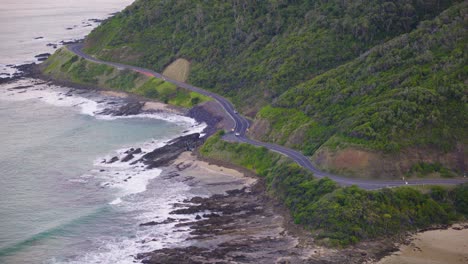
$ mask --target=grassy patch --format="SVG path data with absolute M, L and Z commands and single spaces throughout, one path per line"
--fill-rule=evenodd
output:
M 128 70 L 121 70 L 107 65 L 94 63 L 81 58 L 64 48 L 62 48 L 52 55 L 42 66 L 43 72 L 56 78 L 62 79 L 81 84 L 122 91 L 138 94 L 153 99 L 159 100 L 169 104 L 188 108 L 209 100 L 209 97 L 177 87 L 171 83 Z
M 200 103 L 211 100 L 211 98 L 203 95 L 180 88 L 171 83 L 155 78 L 151 78 L 141 86 L 133 90 L 136 93 L 145 96 L 149 98 L 156 98 L 166 103 L 167 103 L 188 108 L 192 107 Z
M 445 167 L 440 163 L 432 163 L 420 162 L 412 166 L 406 176 L 410 176 L 415 175 L 419 177 L 425 177 L 431 174 L 437 174 L 441 176 L 441 177 L 448 178 L 453 177 L 455 176 L 452 171 Z

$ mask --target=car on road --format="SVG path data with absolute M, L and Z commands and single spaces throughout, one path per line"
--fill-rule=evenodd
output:
M 235 114 L 239 114 L 238 113 L 235 109 L 234 112 Z
M 236 131 L 235 136 L 240 136 L 240 134 L 241 133 L 237 132 Z

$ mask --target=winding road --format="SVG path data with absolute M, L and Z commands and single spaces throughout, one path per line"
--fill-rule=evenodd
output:
M 217 101 L 222 106 L 226 112 L 234 121 L 234 131 L 239 134 L 235 137 L 234 133 L 230 133 L 225 137 L 231 141 L 242 142 L 257 146 L 265 147 L 271 150 L 287 156 L 292 159 L 300 165 L 314 173 L 315 177 L 320 178 L 327 177 L 335 181 L 339 184 L 344 186 L 355 185 L 368 190 L 407 185 L 450 185 L 468 182 L 468 178 L 463 177 L 447 179 L 435 179 L 399 180 L 372 180 L 354 179 L 336 175 L 321 171 L 314 166 L 308 158 L 298 151 L 275 144 L 262 142 L 250 139 L 246 136 L 246 132 L 250 125 L 248 120 L 237 112 L 232 104 L 225 98 L 219 95 L 180 81 L 175 80 L 154 71 L 140 67 L 111 62 L 103 61 L 95 58 L 87 54 L 82 51 L 83 44 L 79 43 L 66 46 L 70 51 L 87 60 L 97 63 L 134 71 L 150 76 L 162 79 L 178 86 L 210 97 Z

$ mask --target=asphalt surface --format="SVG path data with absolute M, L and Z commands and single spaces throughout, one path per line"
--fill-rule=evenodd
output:
M 116 67 L 122 69 L 126 69 L 138 72 L 149 76 L 153 76 L 174 84 L 178 86 L 210 97 L 217 101 L 234 121 L 235 125 L 233 129 L 236 132 L 228 133 L 224 138 L 231 141 L 247 143 L 252 145 L 265 147 L 271 150 L 287 156 L 292 159 L 300 165 L 314 173 L 315 177 L 320 178 L 327 177 L 335 181 L 339 184 L 344 186 L 355 185 L 365 189 L 377 189 L 389 187 L 393 187 L 407 185 L 450 185 L 468 182 L 468 178 L 463 177 L 447 179 L 431 179 L 389 180 L 385 181 L 379 180 L 371 180 L 355 179 L 332 174 L 318 170 L 311 162 L 310 159 L 298 151 L 275 144 L 262 142 L 250 139 L 246 136 L 246 132 L 250 125 L 249 121 L 237 112 L 232 104 L 225 98 L 219 95 L 189 84 L 168 78 L 160 73 L 147 69 L 139 67 L 112 62 L 103 61 L 95 58 L 87 54 L 82 51 L 83 43 L 67 45 L 68 49 L 77 55 L 90 61 L 97 63 Z M 238 136 L 234 135 L 238 132 Z

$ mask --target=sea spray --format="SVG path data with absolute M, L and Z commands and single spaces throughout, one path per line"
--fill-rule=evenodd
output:
M 202 132 L 206 125 L 184 116 L 161 112 L 119 117 L 100 114 L 104 108 L 115 107 L 124 102 L 116 98 L 110 98 L 84 90 L 77 90 L 48 84 L 38 80 L 26 79 L 0 86 L 0 100 L 14 102 L 30 102 L 32 106 L 41 101 L 57 107 L 58 113 L 73 110 L 98 122 L 122 122 L 153 120 L 166 120 L 179 127 L 178 132 L 163 137 L 147 138 L 142 141 L 124 144 L 115 150 L 94 159 L 93 167 L 85 172 L 66 179 L 71 188 L 87 190 L 86 199 L 93 203 L 93 192 L 104 192 L 109 198 L 105 204 L 100 203 L 95 209 L 102 213 L 88 215 L 84 213 L 70 222 L 77 224 L 52 227 L 63 231 L 35 239 L 33 244 L 24 244 L 19 253 L 12 253 L 14 258 L 6 258 L 7 262 L 21 256 L 35 256 L 35 245 L 51 244 L 57 233 L 59 238 L 64 235 L 84 231 L 71 231 L 82 229 L 88 223 L 94 223 L 97 219 L 108 218 L 98 225 L 101 230 L 84 232 L 82 238 L 74 238 L 75 248 L 68 248 L 69 253 L 56 256 L 49 263 L 130 263 L 136 254 L 172 245 L 182 245 L 189 234 L 189 228 L 175 227 L 176 221 L 158 225 L 139 225 L 151 221 L 163 221 L 171 217 L 182 222 L 181 216 L 168 215 L 174 203 L 180 203 L 192 197 L 189 186 L 180 182 L 162 179 L 160 168 L 148 170 L 142 163 L 130 164 L 156 148 L 164 146 L 170 140 L 181 135 Z M 134 155 L 133 159 L 123 163 L 122 159 L 131 148 L 140 148 L 141 152 Z M 67 137 L 82 133 L 84 128 L 60 134 Z M 185 220 L 194 220 L 196 215 L 187 215 Z M 111 163 L 107 162 L 113 157 L 117 157 L 117 161 Z M 82 202 L 83 198 L 76 197 L 77 202 Z

